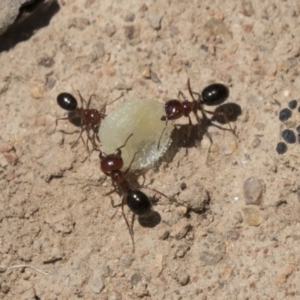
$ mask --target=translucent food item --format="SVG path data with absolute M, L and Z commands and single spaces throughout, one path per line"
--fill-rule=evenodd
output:
M 167 150 L 171 143 L 171 134 L 174 127 L 170 121 L 165 131 L 166 121 L 161 121 L 161 117 L 165 114 L 164 108 L 164 104 L 157 101 L 149 100 L 142 100 L 136 99 L 126 101 L 120 105 L 102 121 L 99 133 L 100 140 L 102 145 L 101 150 L 106 154 L 114 153 L 117 148 L 123 145 L 130 134 L 134 134 L 129 139 L 125 147 L 121 149 L 124 162 L 124 166 L 122 170 L 126 169 L 136 153 L 135 158 L 130 170 L 138 170 L 146 168 L 157 161 Z M 158 142 L 163 131 L 163 133 L 158 150 Z

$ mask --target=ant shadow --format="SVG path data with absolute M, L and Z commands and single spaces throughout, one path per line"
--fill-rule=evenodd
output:
M 26 41 L 30 39 L 38 29 L 48 26 L 53 16 L 59 11 L 60 7 L 57 0 L 52 1 L 38 0 L 31 4 L 26 4 L 21 7 L 19 14 L 15 22 L 9 26 L 5 32 L 0 36 L 0 52 L 7 51 L 12 48 L 16 46 L 18 43 Z
M 153 228 L 157 226 L 161 222 L 161 218 L 160 214 L 156 211 L 155 210 L 151 210 L 151 212 L 145 215 L 139 216 L 138 215 L 138 220 L 139 224 L 143 227 L 149 228 Z
M 218 128 L 221 130 L 228 130 L 215 123 L 218 123 L 224 126 L 230 122 L 235 122 L 242 113 L 241 106 L 235 103 L 224 103 L 226 104 L 219 105 L 214 111 L 213 117 L 209 118 L 205 115 L 205 117 L 200 117 L 201 122 L 190 126 L 189 124 L 175 125 L 171 137 L 172 141 L 171 145 L 165 154 L 163 158 L 167 163 L 172 162 L 174 158 L 178 151 L 182 148 L 186 148 L 187 152 L 189 148 L 197 147 L 202 140 L 205 135 L 208 135 L 210 139 L 209 128 L 213 126 Z
M 79 115 L 78 117 L 78 112 L 76 111 L 70 111 L 72 112 L 68 112 L 68 121 L 73 125 L 77 127 L 81 127 L 82 120 L 81 119 Z

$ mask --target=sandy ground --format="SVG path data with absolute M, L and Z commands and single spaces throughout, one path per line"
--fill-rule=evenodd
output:
M 299 144 L 290 145 L 285 155 L 278 155 L 275 150 L 284 128 L 294 128 L 300 123 L 298 109 L 294 110 L 292 118 L 284 124 L 278 120 L 278 113 L 292 99 L 299 100 L 300 8 L 296 1 L 225 1 L 194 0 L 186 1 L 128 1 L 62 0 L 37 15 L 33 13 L 16 30 L 0 38 L 0 122 L 1 126 L 0 141 L 0 265 L 0 298 L 6 299 L 160 299 L 300 299 L 299 278 L 300 235 L 299 230 L 300 213 Z M 82 142 L 71 150 L 71 146 L 78 136 L 78 128 L 68 122 L 60 122 L 55 132 L 55 119 L 64 116 L 64 111 L 55 103 L 59 92 L 79 90 L 85 98 L 95 93 L 94 107 L 99 109 L 106 102 L 116 98 L 122 92 L 126 93 L 121 102 L 132 98 L 153 99 L 162 103 L 177 96 L 178 89 L 187 93 L 186 83 L 189 76 L 195 91 L 200 91 L 212 82 L 222 82 L 230 87 L 229 101 L 240 105 L 242 113 L 234 124 L 238 137 L 213 127 L 207 128 L 214 142 L 208 155 L 209 141 L 206 135 L 197 140 L 192 134 L 188 150 L 178 135 L 168 153 L 158 165 L 146 172 L 144 184 L 183 201 L 191 200 L 203 205 L 203 188 L 208 192 L 210 200 L 200 214 L 172 204 L 161 196 L 156 206 L 156 222 L 147 225 L 136 219 L 134 226 L 136 252 L 132 254 L 132 244 L 120 208 L 111 207 L 111 197 L 116 203 L 122 198 L 117 194 L 103 196 L 112 189 L 111 180 L 101 173 L 96 152 L 89 158 Z M 262 196 L 252 205 L 248 205 L 244 193 L 244 183 L 252 176 L 256 185 L 250 195 Z M 117 102 L 108 107 L 108 113 L 118 106 Z M 188 124 L 187 118 L 177 123 Z M 29 267 L 11 268 L 21 264 Z

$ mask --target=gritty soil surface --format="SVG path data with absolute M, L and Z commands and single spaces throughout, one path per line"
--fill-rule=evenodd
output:
M 279 111 L 293 99 L 299 100 L 300 88 L 300 34 L 300 4 L 296 1 L 214 1 L 204 0 L 178 1 L 133 1 L 62 0 L 37 14 L 31 12 L 15 30 L 0 38 L 0 122 L 1 126 L 0 141 L 0 271 L 0 299 L 173 299 L 300 299 L 299 281 L 300 243 L 300 205 L 299 142 L 289 145 L 286 153 L 279 155 L 275 150 L 284 128 L 294 129 L 300 122 L 298 109 L 293 110 L 293 116 L 284 123 L 278 120 Z M 178 127 L 173 137 L 174 141 L 169 151 L 155 167 L 149 169 L 139 181 L 193 208 L 189 209 L 157 194 L 152 220 L 134 218 L 135 253 L 120 207 L 112 207 L 111 200 L 117 203 L 122 200 L 119 194 L 104 195 L 113 189 L 111 182 L 100 170 L 98 154 L 94 152 L 89 157 L 82 142 L 71 148 L 80 130 L 68 121 L 61 121 L 55 129 L 55 118 L 66 116 L 56 101 L 56 95 L 65 91 L 75 94 L 78 89 L 86 99 L 92 94 L 97 95 L 91 104 L 98 109 L 124 92 L 124 98 L 107 107 L 108 114 L 121 102 L 132 98 L 151 99 L 163 103 L 177 96 L 179 89 L 188 94 L 186 78 L 190 78 L 193 89 L 198 92 L 213 82 L 222 82 L 231 88 L 228 103 L 235 103 L 243 112 L 232 124 L 238 137 L 212 126 L 194 125 L 188 144 L 184 143 L 187 126 Z M 183 118 L 175 124 L 188 124 L 188 118 Z M 131 212 L 125 207 L 126 216 L 131 220 Z M 40 18 L 50 21 L 41 27 Z M 211 147 L 205 129 L 213 140 Z M 144 190 L 150 197 L 154 192 Z

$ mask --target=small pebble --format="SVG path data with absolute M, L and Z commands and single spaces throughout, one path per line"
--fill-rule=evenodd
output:
M 295 134 L 292 130 L 288 129 L 285 129 L 282 133 L 282 137 L 284 140 L 286 142 L 291 144 L 296 142 L 296 138 Z
M 299 135 L 298 133 L 297 138 L 298 143 L 300 143 L 300 133 Z
M 139 273 L 135 273 L 131 276 L 131 280 L 130 281 L 132 286 L 136 286 L 138 283 L 142 281 L 142 277 Z
M 103 31 L 110 37 L 111 37 L 116 33 L 117 29 L 115 25 L 113 24 L 106 24 Z
M 221 253 L 213 253 L 205 251 L 204 251 L 200 253 L 200 260 L 206 264 L 204 265 L 214 265 L 218 263 L 218 262 L 222 260 L 223 256 Z
M 26 248 L 22 248 L 18 251 L 18 255 L 20 259 L 26 262 L 30 262 L 32 260 L 33 254 L 31 250 L 32 249 Z
M 279 154 L 284 154 L 287 150 L 287 145 L 283 142 L 279 142 L 276 147 L 276 152 Z
M 129 268 L 132 264 L 134 260 L 134 259 L 132 255 L 133 254 L 123 254 L 121 257 L 120 261 L 120 265 L 124 268 Z
M 103 56 L 103 61 L 105 62 L 109 62 L 110 58 L 110 54 L 109 53 L 105 53 Z
M 296 130 L 299 134 L 300 132 L 300 124 L 299 126 L 297 126 Z
M 203 212 L 208 207 L 210 199 L 208 193 L 199 180 L 195 177 L 193 177 L 189 186 L 188 187 L 185 183 L 185 189 L 182 190 L 179 196 L 179 202 L 185 205 L 191 210 L 197 213 Z
M 158 76 L 155 72 L 151 71 L 151 80 L 155 83 L 161 83 L 161 81 Z
M 2 273 L 6 272 L 7 268 L 5 266 L 1 265 L 0 266 L 0 273 Z
M 244 207 L 243 210 L 245 223 L 250 226 L 258 226 L 262 223 L 263 219 L 263 218 L 260 211 L 259 212 L 258 208 L 252 206 L 250 207 Z
M 252 205 L 256 205 L 260 204 L 263 190 L 263 186 L 262 181 L 255 177 L 249 177 L 245 182 L 243 187 L 244 191 L 245 202 L 247 205 L 252 204 Z
M 234 218 L 240 223 L 244 222 L 243 221 L 243 218 L 241 212 L 237 212 L 234 214 Z
M 48 56 L 43 56 L 45 57 L 41 57 L 38 61 L 38 64 L 47 68 L 49 68 L 53 66 L 55 62 L 53 58 Z
M 100 294 L 102 290 L 103 290 L 105 286 L 101 277 L 97 277 L 93 279 L 90 285 L 90 290 L 95 294 Z
M 295 109 L 296 108 L 298 103 L 297 104 L 297 100 L 291 100 L 288 104 L 289 108 L 291 109 Z
M 188 245 L 179 245 L 177 249 L 174 257 L 177 258 L 183 258 L 190 248 Z
M 254 11 L 253 6 L 251 1 L 245 0 L 243 1 L 242 2 L 242 12 L 244 15 L 249 17 L 253 15 L 254 13 Z
M 121 293 L 116 291 L 112 291 L 110 295 L 109 296 L 108 300 L 122 300 L 122 295 Z
M 2 283 L 1 286 L 1 292 L 5 294 L 7 294 L 8 293 L 10 289 L 9 285 Z
M 168 238 L 170 234 L 171 233 L 167 230 L 165 230 L 159 235 L 159 239 L 164 240 L 168 239 Z
M 279 114 L 279 120 L 281 121 L 285 121 L 289 119 L 292 115 L 292 111 L 289 109 L 287 108 L 285 108 L 281 110 Z
M 253 142 L 252 143 L 252 147 L 255 148 L 259 147 L 261 143 L 261 140 L 259 138 L 255 138 Z
M 300 112 L 300 105 L 298 108 L 298 112 Z
M 229 232 L 228 230 L 226 234 L 227 238 L 227 239 L 235 241 L 239 239 L 240 235 L 237 231 L 233 230 L 229 230 Z
M 132 84 L 130 83 L 125 82 L 123 79 L 119 78 L 114 81 L 114 88 L 118 90 L 131 90 L 132 88 Z
M 146 79 L 150 79 L 151 77 L 151 71 L 149 66 L 145 66 L 145 67 L 142 72 L 142 76 Z
M 183 219 L 183 220 L 179 222 L 175 225 L 174 224 L 173 229 L 171 233 L 172 237 L 174 237 L 178 240 L 179 240 L 183 239 L 192 228 L 191 224 L 187 221 Z
M 135 14 L 133 13 L 129 13 L 125 16 L 124 21 L 127 22 L 133 22 L 135 19 Z
M 177 279 L 179 283 L 183 286 L 187 285 L 189 281 L 189 275 L 185 274 L 177 274 Z
M 124 29 L 125 37 L 129 40 L 133 40 L 136 36 L 138 33 L 136 31 L 136 27 L 133 25 L 128 25 L 130 26 L 125 26 Z
M 30 91 L 31 97 L 35 99 L 39 99 L 42 98 L 42 94 L 40 89 L 37 87 L 33 87 Z
M 150 26 L 156 30 L 159 30 L 161 27 L 161 23 L 162 15 L 155 11 L 151 11 L 147 13 L 146 17 L 148 22 L 149 22 Z

